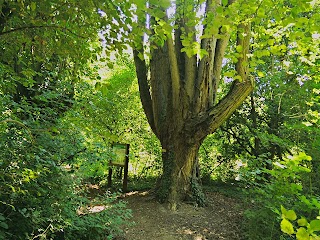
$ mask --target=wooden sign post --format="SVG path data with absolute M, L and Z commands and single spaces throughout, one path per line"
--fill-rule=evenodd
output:
M 108 183 L 108 187 L 112 187 L 112 166 L 116 166 L 121 168 L 121 173 L 123 168 L 124 171 L 123 178 L 123 185 L 122 189 L 124 193 L 125 192 L 127 191 L 128 171 L 129 155 L 129 144 L 124 144 L 116 143 L 111 146 L 115 155 L 115 158 L 110 160 L 109 165 Z M 119 175 L 122 176 L 122 174 Z

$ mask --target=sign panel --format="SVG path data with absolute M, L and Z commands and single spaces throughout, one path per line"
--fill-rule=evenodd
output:
M 127 144 L 114 144 L 113 146 L 114 158 L 111 160 L 110 165 L 121 166 L 125 166 L 126 158 Z

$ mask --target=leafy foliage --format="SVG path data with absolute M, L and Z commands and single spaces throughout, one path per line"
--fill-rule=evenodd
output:
M 248 197 L 248 201 L 252 201 L 252 205 L 248 209 L 245 214 L 249 225 L 246 226 L 249 239 L 264 239 L 264 234 L 271 238 L 280 238 L 280 233 L 277 227 L 280 216 L 279 210 L 280 205 L 293 207 L 301 215 L 315 217 L 319 210 L 319 195 L 314 195 L 306 189 L 303 189 L 302 179 L 304 178 L 306 173 L 310 173 L 311 170 L 307 167 L 311 158 L 304 153 L 300 153 L 299 155 L 289 157 L 281 161 L 274 163 L 274 168 L 271 170 L 267 169 L 263 170 L 272 175 L 268 183 L 256 183 L 254 182 L 248 186 L 249 193 Z M 293 234 L 293 228 L 288 222 L 288 220 L 295 220 L 296 216 L 293 210 L 285 213 L 286 219 L 281 223 L 282 229 L 285 233 Z M 250 224 L 255 224 L 256 228 L 250 227 Z M 274 230 L 267 233 L 270 227 Z
M 95 61 L 103 49 L 99 41 L 98 32 L 109 26 L 117 27 L 112 16 L 102 16 L 100 9 L 106 9 L 105 13 L 109 13 L 109 4 L 98 1 L 0 1 L 0 46 L 1 50 L 0 63 L 0 137 L 0 190 L 1 194 L 0 211 L 0 237 L 6 239 L 78 239 L 80 234 L 85 239 L 103 239 L 120 234 L 120 226 L 130 218 L 130 212 L 126 210 L 123 203 L 115 203 L 108 194 L 101 203 L 108 206 L 103 212 L 78 216 L 77 209 L 90 203 L 81 187 L 83 176 L 76 174 L 68 169 L 68 164 L 72 164 L 82 153 L 84 158 L 90 159 L 90 151 L 97 154 L 86 146 L 88 141 L 82 132 L 65 123 L 71 122 L 70 112 L 76 103 L 77 85 L 80 79 L 96 77 L 99 73 L 88 64 Z
M 319 215 L 316 220 L 311 220 L 310 223 L 303 217 L 297 220 L 297 216 L 293 210 L 288 210 L 281 206 L 282 217 L 281 226 L 281 231 L 289 235 L 295 235 L 297 240 L 302 240 L 319 239 L 319 234 L 318 236 L 315 232 L 320 232 L 320 224 Z M 297 226 L 298 227 L 294 227 L 292 223 L 292 222 L 296 220 Z
M 1 122 L 1 165 L 1 205 L 0 209 L 1 215 L 1 233 L 8 239 L 32 239 L 39 238 L 44 239 L 59 238 L 73 239 L 80 235 L 85 239 L 90 239 L 93 233 L 99 240 L 106 235 L 113 236 L 120 233 L 120 227 L 130 216 L 123 204 L 111 203 L 112 198 L 106 195 L 104 201 L 100 203 L 111 207 L 98 214 L 88 214 L 82 217 L 77 214 L 76 209 L 89 204 L 86 194 L 81 189 L 81 181 L 84 176 L 67 171 L 66 166 L 75 162 L 77 155 L 85 152 L 85 140 L 80 133 L 64 124 L 68 117 L 58 119 L 50 117 L 49 123 L 42 116 L 50 116 L 53 108 L 34 105 L 27 108 L 31 114 L 41 109 L 40 119 L 36 123 L 33 118 L 24 118 L 23 122 L 18 118 L 19 114 L 14 114 L 17 109 L 13 108 L 6 112 L 10 115 Z M 17 104 L 16 108 L 24 107 L 24 104 Z M 13 103 L 8 106 L 15 106 Z M 17 229 L 17 225 L 22 226 Z M 86 157 L 91 156 L 87 153 Z

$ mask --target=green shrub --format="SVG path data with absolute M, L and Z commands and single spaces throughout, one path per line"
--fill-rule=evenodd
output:
M 266 169 L 261 171 L 270 175 L 270 180 L 261 183 L 253 182 L 246 187 L 248 199 L 248 208 L 245 212 L 246 223 L 245 227 L 248 239 L 279 239 L 282 234 L 278 226 L 281 219 L 281 215 L 279 208 L 281 205 L 294 208 L 301 215 L 315 217 L 317 213 L 319 204 L 316 196 L 309 195 L 307 191 L 304 191 L 302 179 L 311 171 L 308 167 L 308 162 L 312 159 L 304 153 L 299 153 L 298 155 L 290 156 L 280 161 L 274 163 L 272 170 Z
M 59 133 L 46 131 L 41 132 L 31 131 L 28 126 L 18 120 L 2 122 L 0 131 L 0 158 L 1 162 L 0 173 L 0 239 L 12 240 L 41 239 L 106 239 L 121 234 L 122 229 L 127 222 L 131 215 L 123 202 L 114 202 L 116 196 L 106 195 L 97 202 L 90 201 L 81 186 L 82 178 L 77 174 L 68 171 L 64 168 L 65 164 L 66 154 L 60 146 L 66 147 Z M 90 206 L 90 204 L 96 204 L 107 206 L 104 211 L 97 213 L 87 213 L 81 216 L 77 212 L 77 208 Z M 76 145 L 71 151 L 76 151 Z
M 290 236 L 295 236 L 297 240 L 318 240 L 320 239 L 320 235 L 317 234 L 317 231 L 319 234 L 320 230 L 320 216 L 317 216 L 317 218 L 308 222 L 308 220 L 304 217 L 297 219 L 297 216 L 294 210 L 288 210 L 281 206 L 282 220 L 280 224 L 281 230 L 284 233 Z

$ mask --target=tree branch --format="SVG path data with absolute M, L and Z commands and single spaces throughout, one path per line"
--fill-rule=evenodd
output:
M 250 35 L 251 27 L 250 23 L 239 25 L 237 44 L 242 46 L 242 51 L 236 66 L 236 70 L 241 77 L 242 81 L 234 81 L 228 93 L 217 105 L 210 107 L 207 112 L 195 118 L 190 122 L 196 126 L 196 132 L 194 133 L 198 139 L 203 139 L 206 135 L 214 132 L 223 122 L 227 120 L 230 116 L 242 103 L 246 98 L 254 89 L 254 79 L 249 77 L 249 70 L 248 57 L 250 42 Z M 219 81 L 222 67 L 222 61 L 230 37 L 228 33 L 226 37 L 217 41 L 214 64 L 215 66 L 214 73 L 215 81 Z M 232 3 L 232 0 L 229 2 Z
M 224 36 L 218 39 L 214 36 L 208 39 L 203 39 L 201 43 L 201 47 L 207 51 L 208 55 L 201 60 L 199 64 L 199 68 L 196 86 L 197 86 L 195 98 L 196 102 L 196 106 L 195 108 L 197 113 L 201 112 L 203 107 L 208 108 L 212 108 L 216 101 L 216 95 L 218 87 L 220 81 L 220 77 L 222 68 L 222 63 L 224 56 L 230 37 L 230 33 L 228 32 L 221 34 L 221 28 L 219 34 Z M 215 12 L 217 7 L 221 5 L 221 0 L 207 0 L 206 7 L 206 16 L 211 12 Z M 206 34 L 206 29 L 212 27 L 207 25 L 204 28 L 204 34 Z M 200 91 L 204 95 L 200 97 Z M 231 0 L 229 4 L 232 4 Z
M 151 53 L 150 66 L 150 75 L 151 95 L 155 127 L 160 140 L 165 139 L 167 134 L 167 131 L 172 123 L 173 114 L 177 114 L 177 111 L 170 111 L 173 107 L 174 100 L 173 99 L 172 81 L 169 57 L 168 49 L 168 45 L 165 43 L 161 48 L 160 45 L 157 49 L 153 49 Z
M 209 114 L 212 118 L 213 119 L 209 119 L 210 127 L 210 132 L 214 132 L 224 121 L 228 119 L 233 112 L 241 105 L 248 95 L 252 92 L 254 88 L 254 84 L 250 81 L 247 81 L 243 82 L 238 82 L 232 87 L 227 95 L 215 106 L 209 110 Z
M 177 110 L 179 108 L 180 90 L 180 78 L 178 64 L 175 50 L 173 42 L 173 39 L 170 37 L 168 37 L 167 41 L 168 53 L 170 65 L 171 78 L 172 82 L 172 92 L 173 108 Z
M 232 87 L 227 95 L 216 105 L 208 110 L 207 112 L 192 119 L 186 124 L 186 129 L 193 129 L 194 126 L 195 131 L 189 134 L 194 135 L 195 139 L 202 139 L 209 134 L 212 133 L 224 123 L 231 115 L 242 103 L 246 98 L 253 90 L 254 86 L 253 82 L 249 81 L 245 81 L 243 82 L 236 82 Z
M 19 31 L 21 31 L 29 29 L 46 28 L 53 28 L 67 31 L 68 32 L 75 36 L 85 39 L 87 39 L 87 37 L 77 34 L 73 32 L 69 29 L 65 27 L 53 25 L 41 25 L 37 26 L 24 26 L 12 29 L 7 31 L 1 32 L 0 31 L 0 36 L 14 32 Z
M 150 87 L 147 80 L 147 69 L 146 65 L 145 60 L 141 60 L 138 55 L 139 54 L 138 50 L 134 49 L 133 52 L 135 65 L 136 67 L 136 72 L 138 80 L 139 87 L 140 97 L 144 111 L 151 128 L 156 135 L 157 135 L 156 127 L 155 126 L 153 110 L 151 96 L 150 91 Z
M 210 91 L 209 100 L 209 107 L 212 107 L 216 102 L 218 86 L 220 81 L 221 73 L 222 69 L 222 65 L 226 49 L 229 42 L 230 37 L 230 33 L 226 33 L 226 34 L 223 39 L 218 39 L 216 45 L 215 55 L 214 60 L 214 68 L 212 81 L 211 86 L 212 91 Z
M 217 39 L 213 36 L 209 39 L 204 37 L 201 41 L 201 48 L 205 50 L 208 54 L 201 59 L 199 63 L 198 72 L 195 82 L 194 103 L 193 110 L 195 114 L 197 114 L 202 111 L 206 101 L 208 101 L 208 78 L 212 79 L 214 59 Z M 215 8 L 212 0 L 207 0 L 206 4 L 205 14 L 207 17 L 210 12 L 215 12 Z M 203 31 L 204 35 L 205 34 L 209 26 L 205 24 Z M 207 76 L 211 73 L 211 77 Z
M 249 143 L 246 145 L 244 145 L 243 142 L 247 142 L 245 140 L 239 137 L 235 132 L 230 129 L 230 133 L 228 129 L 221 127 L 220 129 L 224 132 L 236 139 L 236 140 L 241 147 L 242 147 L 244 151 L 246 151 L 249 155 L 254 156 L 255 154 L 253 153 L 255 149 L 249 144 L 251 143 L 247 141 Z M 251 150 L 251 151 L 246 147 L 248 146 Z
M 193 100 L 195 88 L 195 84 L 197 72 L 197 57 L 198 56 L 194 55 L 190 57 L 184 52 L 180 54 L 184 56 L 184 69 L 183 73 L 185 85 L 185 91 L 187 95 L 187 100 L 190 104 Z M 183 30 L 184 28 L 185 30 L 185 36 L 192 37 L 192 41 L 196 43 L 196 27 L 187 23 L 191 22 L 190 21 L 190 13 L 187 12 L 186 5 L 183 10 L 184 12 L 181 26 Z M 194 6 L 193 13 L 195 16 L 196 14 L 196 6 Z
M 248 58 L 250 42 L 251 32 L 251 23 L 247 23 L 245 24 L 243 23 L 238 26 L 237 42 L 237 46 L 241 46 L 242 50 L 238 59 L 238 61 L 236 64 L 236 70 L 239 76 L 241 77 L 242 81 L 246 81 L 247 76 L 248 78 L 249 71 L 249 67 Z

